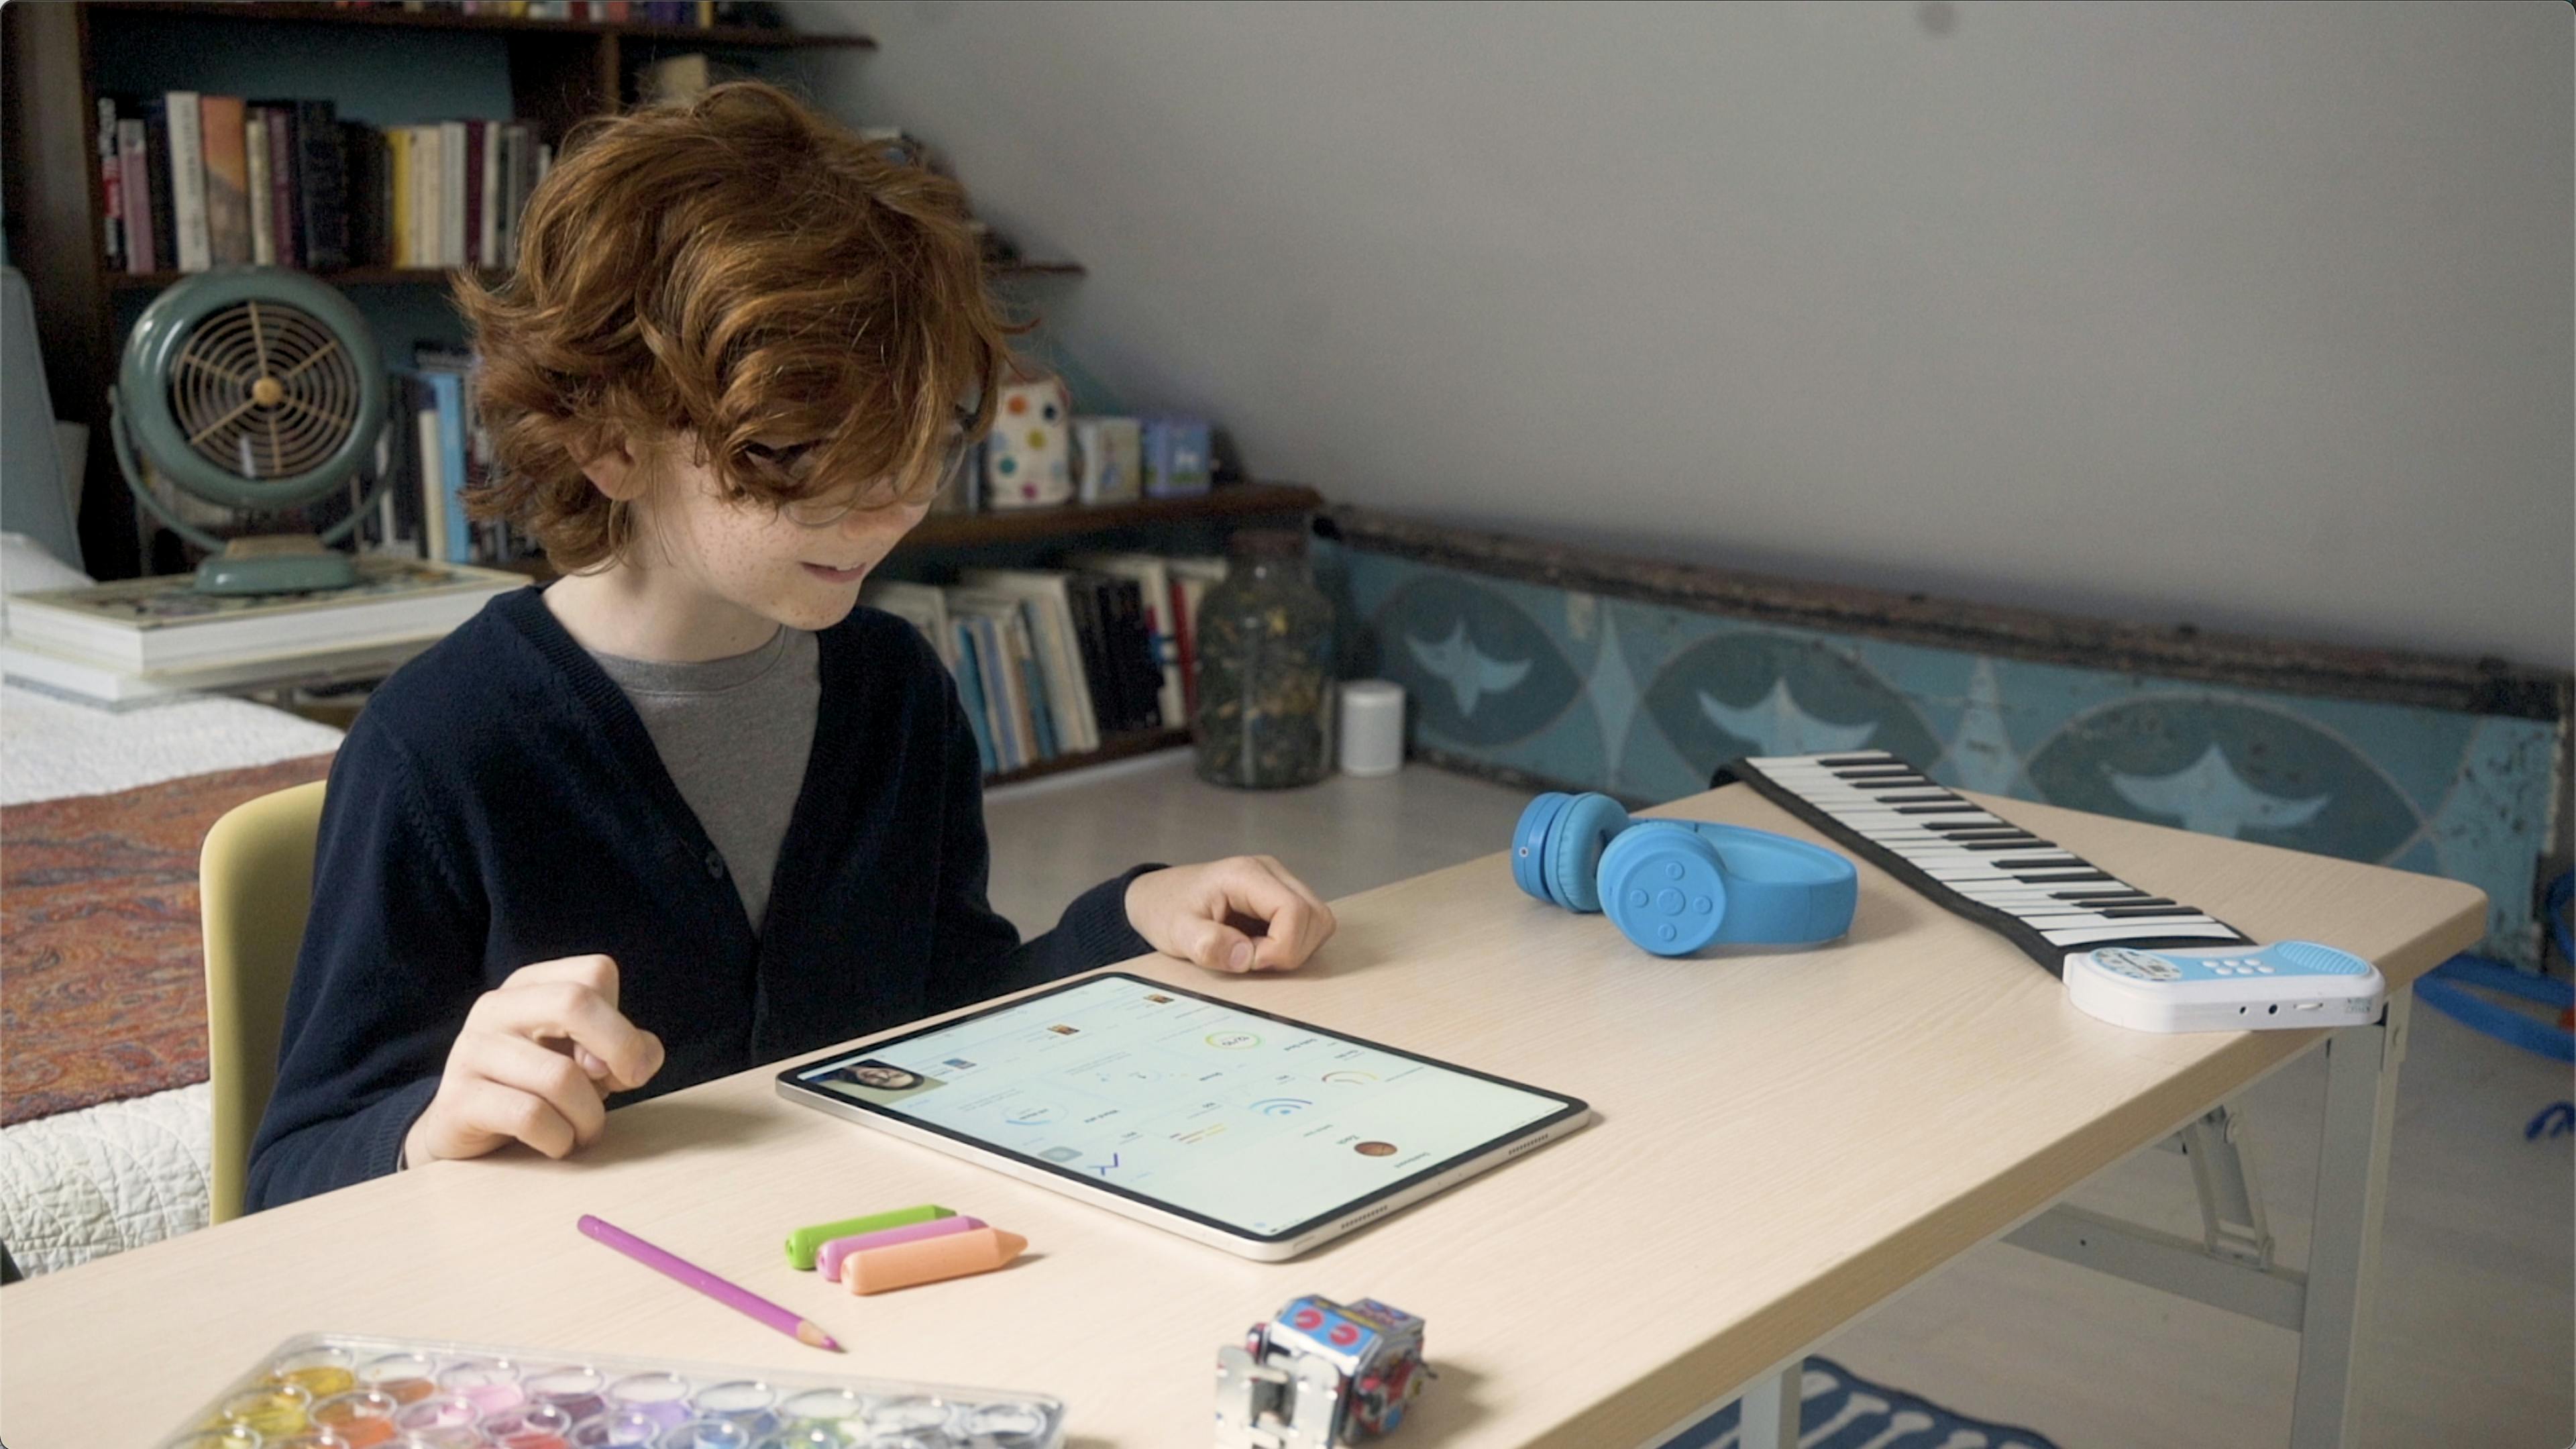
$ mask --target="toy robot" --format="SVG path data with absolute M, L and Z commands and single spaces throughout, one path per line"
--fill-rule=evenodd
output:
M 1216 1449 L 1343 1449 L 1361 1439 L 1393 1432 L 1431 1375 L 1422 1358 L 1424 1321 L 1370 1298 L 1345 1306 L 1313 1294 L 1293 1300 L 1270 1321 L 1252 1326 L 1242 1347 L 1227 1345 L 1218 1352 Z

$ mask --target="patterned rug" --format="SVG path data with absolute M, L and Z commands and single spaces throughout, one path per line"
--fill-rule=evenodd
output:
M 2052 1441 L 2032 1431 L 1973 1420 L 1900 1390 L 1874 1384 L 1819 1356 L 1804 1361 L 1799 1449 L 2057 1449 Z M 1660 1449 L 1734 1449 L 1741 1443 L 1739 1405 L 1731 1405 L 1666 1442 Z
M 108 795 L 77 796 L 0 808 L 0 1037 L 0 1124 L 13 1124 L 104 1102 L 141 1096 L 206 1080 L 205 1011 L 197 877 L 203 836 L 224 812 L 260 795 L 325 777 L 332 756 L 325 753 L 262 766 L 196 775 Z

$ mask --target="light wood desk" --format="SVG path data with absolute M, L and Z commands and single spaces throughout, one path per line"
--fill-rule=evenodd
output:
M 2155 1141 L 2324 1038 L 2316 1031 L 2156 1037 L 2103 1026 L 2067 1006 L 2059 983 L 2000 942 L 1863 865 L 1860 916 L 1847 943 L 1802 953 L 1664 961 L 1627 945 L 1603 918 L 1571 916 L 1518 894 L 1500 855 L 1339 901 L 1340 934 L 1310 967 L 1290 977 L 1226 978 L 1153 957 L 1134 969 L 1241 1002 L 1581 1095 L 1601 1113 L 1592 1128 L 1291 1264 L 1255 1264 L 779 1100 L 761 1069 L 617 1113 L 601 1145 L 565 1164 L 521 1154 L 430 1166 L 25 1283 L 0 1293 L 0 1435 L 15 1449 L 150 1445 L 276 1341 L 323 1328 L 1048 1390 L 1068 1400 L 1076 1444 L 1193 1447 L 1210 1442 L 1214 1350 L 1299 1292 L 1378 1297 L 1426 1317 L 1437 1381 L 1391 1444 L 1585 1449 L 1650 1442 L 1744 1389 L 1748 1410 L 1778 1409 L 1782 1365 L 1965 1250 L 2020 1225 L 2093 1172 Z M 2483 897 L 2456 883 L 2008 801 L 1980 800 L 2119 875 L 2201 905 L 2259 939 L 2316 936 L 2373 957 L 2399 988 L 2479 935 Z M 2368 1275 L 2405 993 L 2385 1025 L 2336 1035 L 2321 1199 L 2316 1280 L 2293 1306 L 2309 1326 L 2300 1385 L 2300 1442 L 2338 1442 Z M 1006 1272 L 858 1300 L 783 1266 L 786 1228 L 924 1200 L 941 1202 L 1027 1234 L 1032 1253 Z M 809 1314 L 851 1348 L 836 1362 L 618 1258 L 575 1232 L 590 1211 Z M 1747 789 L 1679 801 L 1662 812 L 1812 834 Z

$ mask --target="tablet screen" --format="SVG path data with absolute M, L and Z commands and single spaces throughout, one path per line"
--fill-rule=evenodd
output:
M 1108 973 L 979 1014 L 788 1071 L 795 1083 L 1255 1237 L 1282 1237 L 1527 1130 L 1584 1109 L 1580 1103 L 1119 973 Z

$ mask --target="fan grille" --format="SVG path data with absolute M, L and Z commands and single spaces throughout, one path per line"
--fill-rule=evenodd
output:
M 183 339 L 169 373 L 172 415 L 194 451 L 219 467 L 248 480 L 290 479 L 319 467 L 345 443 L 356 428 L 362 390 L 354 361 L 328 326 L 298 308 L 274 302 L 246 301 L 212 311 Z

